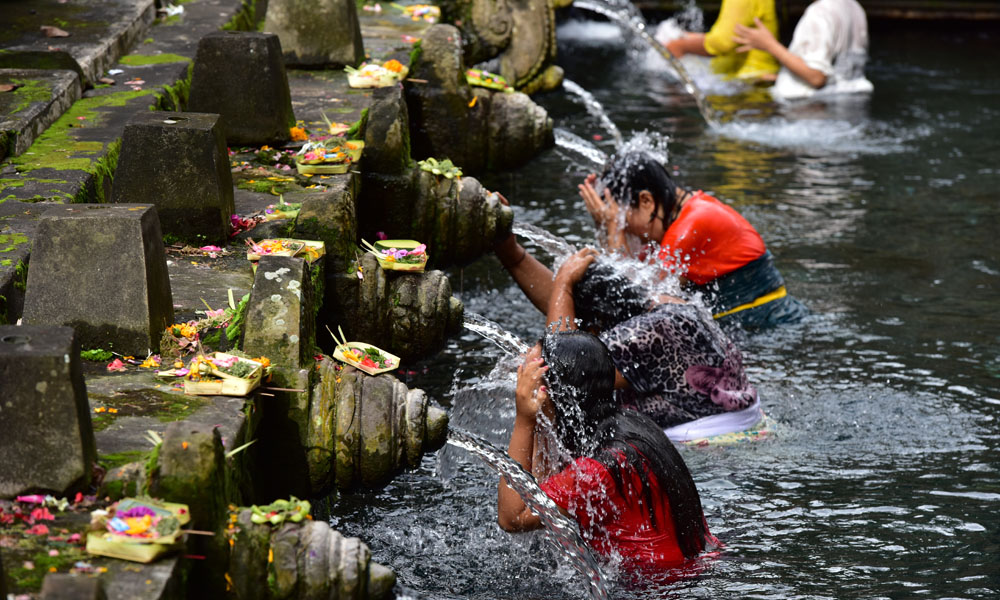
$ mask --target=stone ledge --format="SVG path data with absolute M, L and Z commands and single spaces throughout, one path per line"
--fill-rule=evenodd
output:
M 23 85 L 14 91 L 0 95 L 0 161 L 8 155 L 16 156 L 28 149 L 34 141 L 39 136 L 81 96 L 82 88 L 79 76 L 76 72 L 65 70 L 18 69 L 0 69 L 0 83 L 12 83 Z
M 155 0 L 75 0 L 71 6 L 55 0 L 16 0 L 3 3 L 7 21 L 16 25 L 0 35 L 0 44 L 9 52 L 50 51 L 54 48 L 68 53 L 79 65 L 86 80 L 91 83 L 97 82 L 103 72 L 117 61 L 121 55 L 134 45 L 151 24 L 155 16 Z M 40 31 L 41 26 L 58 26 L 69 33 L 69 37 L 47 38 Z

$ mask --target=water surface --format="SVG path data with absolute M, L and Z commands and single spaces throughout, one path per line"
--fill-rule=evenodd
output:
M 623 598 L 1000 598 L 1000 330 L 1000 201 L 1000 73 L 993 61 L 1000 38 L 994 29 L 873 29 L 868 76 L 876 87 L 872 98 L 776 106 L 757 90 L 736 94 L 723 83 L 709 89 L 709 101 L 728 115 L 721 128 L 709 130 L 688 97 L 655 57 L 632 51 L 615 25 L 575 21 L 560 28 L 560 62 L 570 79 L 592 94 L 627 139 L 642 131 L 669 137 L 670 167 L 683 185 L 708 191 L 741 211 L 761 232 L 793 292 L 815 312 L 805 323 L 768 333 L 738 336 L 752 380 L 761 393 L 766 411 L 781 423 L 777 438 L 753 446 L 682 450 L 702 494 L 708 524 L 728 548 L 696 577 L 647 589 L 615 586 L 611 596 Z M 452 449 L 426 458 L 421 469 L 400 477 L 382 491 L 339 498 L 331 521 L 346 533 L 363 537 L 377 560 L 395 569 L 405 593 L 418 598 L 584 598 L 587 590 L 577 575 L 535 535 L 511 536 L 496 526 L 496 476 L 463 452 Z M 508 400 L 512 360 L 488 377 L 505 353 L 473 332 L 453 338 L 444 352 L 414 369 L 408 384 L 425 388 L 466 428 L 502 444 L 514 411 Z M 550 230 L 578 246 L 594 242 L 593 226 L 574 190 L 595 164 L 579 153 L 557 147 L 521 170 L 486 178 L 486 184 L 512 199 L 517 219 Z M 526 341 L 538 338 L 544 322 L 492 256 L 451 274 L 454 287 L 468 309 L 501 324 Z M 605 152 L 613 151 L 613 135 L 571 94 L 560 91 L 537 97 L 563 130 Z

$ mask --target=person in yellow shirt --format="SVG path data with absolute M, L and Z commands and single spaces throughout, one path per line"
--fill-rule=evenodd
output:
M 777 37 L 778 28 L 774 0 L 723 0 L 717 20 L 708 33 L 685 32 L 683 36 L 665 44 L 666 48 L 678 59 L 686 54 L 694 54 L 713 57 L 711 64 L 713 71 L 725 77 L 754 81 L 773 81 L 779 69 L 779 63 L 772 55 L 762 50 L 754 49 L 747 52 L 737 52 L 737 43 L 733 38 L 737 24 L 749 27 L 755 25 L 755 19 L 759 19 L 768 30 Z

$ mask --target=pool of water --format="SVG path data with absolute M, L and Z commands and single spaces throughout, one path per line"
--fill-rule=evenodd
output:
M 766 411 L 781 424 L 776 438 L 749 446 L 681 450 L 700 489 L 709 526 L 727 547 L 697 573 L 669 584 L 636 588 L 613 580 L 612 596 L 623 598 L 1000 598 L 1000 320 L 1000 73 L 993 61 L 1000 39 L 996 29 L 874 28 L 868 75 L 876 87 L 871 99 L 777 107 L 758 94 L 709 85 L 709 100 L 728 115 L 723 126 L 711 131 L 655 55 L 631 51 L 615 25 L 572 21 L 559 29 L 561 63 L 570 79 L 592 93 L 627 139 L 642 130 L 669 137 L 670 164 L 683 185 L 708 191 L 739 209 L 761 232 L 794 294 L 810 306 L 814 314 L 799 326 L 739 337 L 751 378 L 762 394 Z M 332 524 L 367 541 L 376 560 L 396 570 L 403 595 L 418 598 L 585 598 L 586 586 L 538 534 L 510 536 L 495 525 L 496 477 L 467 453 L 448 448 L 378 492 L 343 496 L 332 503 Z M 443 353 L 409 371 L 408 384 L 428 390 L 462 426 L 502 443 L 514 409 L 502 398 L 511 363 L 490 343 L 468 332 L 451 340 Z M 516 218 L 545 228 L 579 245 L 593 241 L 594 231 L 574 187 L 595 166 L 580 154 L 555 148 L 522 169 L 485 179 L 516 205 Z M 528 341 L 539 336 L 544 322 L 492 256 L 449 274 L 466 308 L 493 319 Z M 560 91 L 537 97 L 560 127 L 611 152 L 610 134 L 573 95 Z

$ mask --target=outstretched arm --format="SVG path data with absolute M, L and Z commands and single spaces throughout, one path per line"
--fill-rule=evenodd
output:
M 803 58 L 791 52 L 782 44 L 773 35 L 763 24 L 759 18 L 755 18 L 755 26 L 751 28 L 739 24 L 735 25 L 733 40 L 740 45 L 736 51 L 744 52 L 754 49 L 766 51 L 775 57 L 783 66 L 814 88 L 819 89 L 825 85 L 827 77 L 825 73 L 808 65 Z
M 677 58 L 681 58 L 686 54 L 694 54 L 704 56 L 712 56 L 705 48 L 705 34 L 687 32 L 684 36 L 672 40 L 665 45 L 670 54 Z
M 501 263 L 510 274 L 532 304 L 542 312 L 547 314 L 553 286 L 553 272 L 547 267 L 528 253 L 526 249 L 517 242 L 515 234 L 511 233 L 506 239 L 495 246 L 494 250 Z M 502 204 L 509 206 L 508 200 L 504 196 L 497 194 Z

